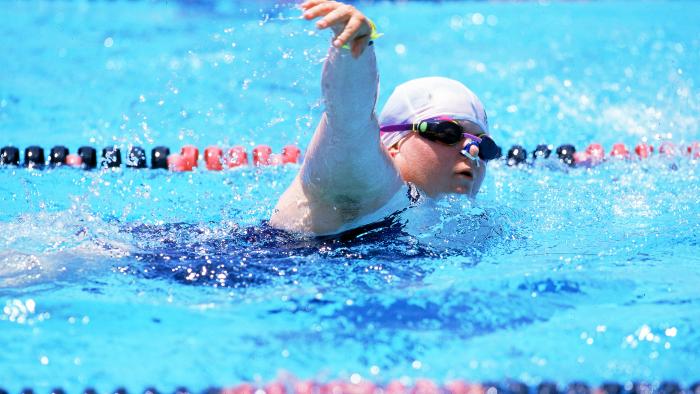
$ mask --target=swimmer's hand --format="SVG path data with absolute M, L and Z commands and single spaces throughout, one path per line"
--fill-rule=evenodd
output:
M 333 42 L 333 46 L 339 48 L 348 43 L 350 44 L 351 52 L 352 56 L 356 58 L 360 56 L 367 46 L 370 40 L 372 30 L 368 18 L 361 12 L 354 7 L 337 1 L 315 0 L 308 0 L 303 3 L 300 6 L 303 11 L 303 18 L 310 20 L 317 18 L 322 18 L 315 23 L 318 29 L 332 28 L 335 35 Z

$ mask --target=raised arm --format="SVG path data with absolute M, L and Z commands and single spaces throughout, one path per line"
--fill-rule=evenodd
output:
M 311 1 L 304 4 L 308 7 L 304 15 L 308 19 L 321 17 L 316 24 L 321 29 L 331 27 L 336 35 L 325 63 L 322 76 L 322 87 L 325 109 L 324 115 L 307 151 L 308 160 L 303 163 L 301 175 L 307 190 L 334 204 L 350 199 L 362 201 L 366 200 L 368 191 L 384 191 L 386 184 L 381 181 L 398 175 L 379 140 L 379 127 L 374 110 L 377 98 L 378 80 L 376 61 L 373 47 L 367 47 L 371 31 L 367 18 L 354 7 L 336 2 Z M 341 48 L 346 42 L 351 43 L 351 50 Z
M 295 230 L 317 233 L 332 233 L 334 228 L 339 228 L 376 211 L 386 204 L 403 185 L 399 174 L 387 152 L 380 143 L 378 123 L 374 112 L 377 96 L 378 79 L 375 56 L 372 46 L 368 46 L 372 29 L 366 17 L 354 7 L 333 1 L 310 0 L 302 4 L 305 19 L 321 18 L 315 23 L 321 29 L 332 28 L 335 36 L 323 69 L 322 84 L 325 111 L 308 148 L 299 174 L 290 187 L 282 196 L 271 221 L 274 226 Z M 350 49 L 342 48 L 348 42 Z

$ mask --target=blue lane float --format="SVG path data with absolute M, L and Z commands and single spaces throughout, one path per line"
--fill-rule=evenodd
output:
M 25 163 L 24 161 L 26 167 L 41 167 L 45 164 L 44 151 L 42 147 L 36 146 L 30 146 L 25 149 Z
M 63 146 L 56 146 L 51 149 L 49 156 L 49 165 L 55 166 L 65 164 L 66 162 L 66 158 L 69 154 L 69 150 Z
M 151 152 L 151 169 L 168 169 L 167 158 L 170 154 L 170 148 L 163 146 L 158 146 L 153 148 Z
M 121 155 L 121 151 L 118 147 L 114 147 L 110 146 L 112 147 L 107 147 L 103 148 L 102 152 L 102 156 L 101 167 L 106 168 L 116 168 L 121 167 L 122 162 Z
M 19 161 L 20 157 L 19 149 L 15 147 L 8 146 L 4 147 L 0 150 L 0 164 L 5 165 L 12 165 L 16 166 L 19 165 Z
M 72 162 L 77 163 L 81 166 L 86 169 L 94 169 L 97 165 L 97 159 L 96 150 L 93 148 L 88 146 L 84 146 L 78 149 L 78 157 L 72 156 Z

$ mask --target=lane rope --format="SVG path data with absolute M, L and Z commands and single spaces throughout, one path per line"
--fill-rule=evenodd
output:
M 99 168 L 165 169 L 175 172 L 187 172 L 201 167 L 211 171 L 219 171 L 252 165 L 257 166 L 297 164 L 302 160 L 302 151 L 296 145 L 287 145 L 278 153 L 274 153 L 269 145 L 259 145 L 253 148 L 250 156 L 244 146 L 235 146 L 225 149 L 214 145 L 206 147 L 201 156 L 198 147 L 191 145 L 183 146 L 178 153 L 172 153 L 167 146 L 157 146 L 151 149 L 150 161 L 143 147 L 129 146 L 127 154 L 123 161 L 120 146 L 108 146 L 103 148 L 99 157 L 95 148 L 90 146 L 82 146 L 74 153 L 64 146 L 60 145 L 51 148 L 47 157 L 43 148 L 34 144 L 24 149 L 23 161 L 19 149 L 12 146 L 6 146 L 0 149 L 0 167 L 25 167 L 39 169 L 50 167 L 67 166 L 89 170 Z M 663 141 L 656 147 L 650 143 L 642 142 L 636 145 L 632 151 L 623 143 L 615 143 L 606 155 L 606 149 L 599 143 L 591 143 L 584 150 L 580 151 L 570 144 L 562 144 L 555 149 L 554 145 L 539 144 L 529 153 L 522 145 L 512 145 L 503 159 L 509 167 L 531 165 L 538 161 L 553 158 L 570 167 L 592 167 L 609 160 L 642 160 L 654 157 L 700 159 L 700 142 L 677 145 L 670 141 Z
M 90 146 L 82 146 L 73 155 L 67 147 L 61 145 L 52 147 L 47 158 L 42 147 L 34 145 L 25 148 L 23 161 L 18 148 L 11 146 L 6 146 L 0 149 L 0 166 L 20 166 L 38 169 L 53 167 L 67 166 L 89 170 L 97 168 L 116 168 L 125 167 L 135 169 L 162 169 L 177 172 L 191 171 L 201 166 L 211 171 L 218 171 L 251 165 L 257 166 L 293 164 L 301 161 L 301 151 L 296 145 L 288 145 L 283 148 L 280 153 L 273 153 L 272 148 L 266 145 L 259 145 L 251 150 L 250 161 L 248 153 L 243 146 L 232 146 L 225 151 L 217 146 L 210 146 L 206 148 L 201 156 L 198 147 L 191 145 L 183 146 L 178 153 L 172 153 L 167 146 L 157 146 L 151 149 L 150 160 L 150 166 L 147 161 L 146 151 L 141 146 L 132 146 L 128 148 L 128 152 L 123 162 L 121 150 L 118 146 L 110 146 L 103 148 L 98 162 L 97 150 Z
M 557 159 L 567 166 L 572 167 L 592 167 L 608 160 L 642 160 L 651 158 L 655 154 L 655 147 L 651 144 L 644 141 L 635 146 L 633 155 L 624 143 L 615 143 L 606 156 L 604 147 L 598 143 L 591 143 L 582 151 L 578 151 L 572 144 L 565 144 L 558 146 L 554 151 L 554 146 L 543 144 L 537 145 L 530 156 L 525 148 L 520 145 L 513 145 L 508 151 L 505 158 L 507 166 L 516 166 L 532 164 L 539 160 L 548 159 L 554 152 Z M 694 142 L 687 144 L 677 145 L 670 141 L 663 141 L 658 147 L 658 156 L 667 158 L 680 157 L 685 157 L 695 160 L 700 159 L 700 142 Z
M 355 382 L 337 381 L 322 383 L 311 381 L 277 381 L 264 384 L 245 383 L 230 387 L 210 387 L 200 392 L 207 394 L 700 394 L 700 381 L 684 388 L 676 382 L 664 381 L 659 383 L 629 382 L 622 384 L 615 382 L 609 382 L 592 387 L 583 382 L 574 381 L 564 386 L 560 386 L 553 382 L 543 382 L 537 385 L 529 386 L 519 381 L 506 381 L 498 383 L 476 383 L 459 380 L 451 381 L 442 385 L 426 379 L 419 379 L 411 384 L 398 380 L 391 381 L 383 386 L 366 380 L 360 380 Z M 183 386 L 175 388 L 174 394 L 186 394 L 197 393 Z M 143 394 L 158 394 L 162 393 L 152 386 L 142 390 Z M 115 394 L 129 394 L 125 388 L 120 387 L 109 392 Z M 62 388 L 53 388 L 50 394 L 67 394 Z M 98 394 L 94 388 L 86 388 L 82 394 Z M 35 394 L 31 388 L 26 388 L 21 391 L 22 394 Z M 7 394 L 8 392 L 0 388 L 0 394 Z

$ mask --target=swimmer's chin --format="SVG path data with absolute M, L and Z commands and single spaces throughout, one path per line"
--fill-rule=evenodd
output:
M 455 186 L 452 192 L 452 194 L 462 195 L 470 198 L 473 199 L 475 198 L 478 192 L 478 190 L 474 190 L 474 186 L 470 183 L 468 184 L 460 184 Z
M 457 173 L 455 181 L 453 184 L 453 188 L 452 193 L 455 194 L 466 195 L 470 197 L 475 197 L 479 189 L 474 190 L 474 180 L 472 172 L 468 170 L 468 172 Z
M 473 188 L 473 184 L 472 180 L 462 176 L 460 176 L 457 182 L 453 183 L 453 187 L 451 191 L 452 194 L 471 195 Z
M 448 197 L 452 195 L 452 196 L 456 195 L 465 196 L 473 200 L 476 196 L 476 192 L 473 191 L 473 187 L 470 185 L 456 185 L 450 190 L 442 192 L 435 194 L 428 194 L 429 197 L 436 200 L 440 200 Z

